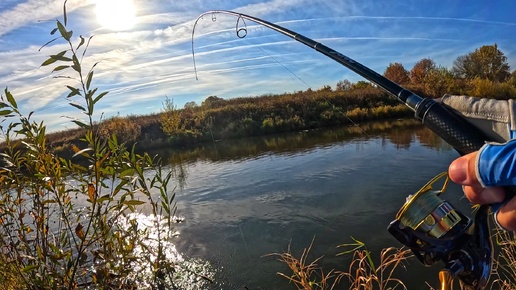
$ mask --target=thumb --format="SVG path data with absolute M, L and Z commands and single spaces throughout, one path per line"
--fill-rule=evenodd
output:
M 450 164 L 448 172 L 450 179 L 456 183 L 461 185 L 472 186 L 479 186 L 480 184 L 477 177 L 475 163 L 478 155 L 478 151 L 459 157 Z

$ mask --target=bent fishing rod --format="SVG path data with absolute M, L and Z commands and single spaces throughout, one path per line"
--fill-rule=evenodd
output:
M 246 28 L 238 28 L 240 19 L 246 19 L 262 25 L 285 35 L 323 54 L 339 63 L 378 86 L 393 96 L 414 111 L 415 117 L 428 127 L 462 155 L 476 151 L 482 147 L 488 139 L 483 133 L 433 99 L 421 97 L 354 60 L 334 50 L 323 44 L 288 29 L 264 20 L 244 14 L 231 11 L 221 10 L 213 10 L 201 14 L 197 19 L 194 25 L 194 31 L 192 31 L 192 51 L 193 49 L 193 36 L 197 22 L 206 15 L 226 14 L 238 17 L 237 26 L 237 35 L 242 39 L 247 32 Z
M 449 180 L 446 173 L 442 173 L 430 181 L 417 192 L 408 196 L 406 202 L 398 212 L 396 219 L 389 224 L 388 231 L 400 242 L 409 247 L 418 259 L 425 265 L 431 265 L 439 261 L 443 262 L 445 266 L 439 274 L 442 290 L 452 289 L 453 278 L 458 277 L 467 289 L 484 289 L 488 282 L 492 267 L 492 243 L 490 237 L 488 221 L 489 206 L 483 204 L 477 212 L 474 221 L 461 213 L 446 201 L 440 198 Z M 327 46 L 286 28 L 246 14 L 223 10 L 213 10 L 201 14 L 195 22 L 192 34 L 192 54 L 195 67 L 194 44 L 193 40 L 197 22 L 206 15 L 212 15 L 212 21 L 216 21 L 216 14 L 225 14 L 237 17 L 236 30 L 238 38 L 247 36 L 247 27 L 239 27 L 240 21 L 249 20 L 283 34 L 323 54 L 339 63 L 383 89 L 414 111 L 414 116 L 462 155 L 479 150 L 490 139 L 477 128 L 433 99 L 421 97 L 354 60 Z M 434 190 L 432 185 L 446 175 L 446 180 L 442 189 Z

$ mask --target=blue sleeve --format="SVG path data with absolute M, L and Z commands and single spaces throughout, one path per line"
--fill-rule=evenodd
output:
M 516 185 L 516 138 L 506 143 L 502 144 L 487 144 L 481 149 L 477 161 L 477 174 L 481 182 L 484 187 L 497 186 L 503 186 Z

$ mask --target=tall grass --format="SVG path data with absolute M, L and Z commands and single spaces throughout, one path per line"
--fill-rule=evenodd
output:
M 343 252 L 338 255 L 352 254 L 352 259 L 347 270 L 338 270 L 334 269 L 326 271 L 317 264 L 323 257 L 321 256 L 310 261 L 309 256 L 314 241 L 313 239 L 309 246 L 303 250 L 299 259 L 292 254 L 289 246 L 287 251 L 283 253 L 275 253 L 270 255 L 277 256 L 279 261 L 286 264 L 291 272 L 286 274 L 279 271 L 278 275 L 287 279 L 300 290 L 311 290 L 342 289 L 341 285 L 345 284 L 348 289 L 353 290 L 361 289 L 368 290 L 377 289 L 381 290 L 394 289 L 408 289 L 402 281 L 395 277 L 395 272 L 401 268 L 405 268 L 405 264 L 406 260 L 413 256 L 409 249 L 392 247 L 381 250 L 379 265 L 375 266 L 371 252 L 366 248 L 365 244 L 357 240 L 353 243 L 340 245 L 339 247 L 352 247 L 352 249 Z
M 499 255 L 495 259 L 494 264 L 493 277 L 494 275 L 493 289 L 499 289 L 510 290 L 516 289 L 516 237 L 514 232 L 508 232 L 500 230 L 496 230 L 494 237 L 496 243 L 500 249 Z

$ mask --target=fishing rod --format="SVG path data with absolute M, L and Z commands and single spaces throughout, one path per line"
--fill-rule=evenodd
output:
M 437 176 L 417 192 L 409 196 L 393 222 L 389 225 L 388 230 L 397 240 L 410 248 L 418 259 L 425 265 L 431 265 L 439 261 L 443 261 L 445 265 L 439 276 L 442 290 L 450 289 L 454 278 L 458 277 L 468 289 L 482 289 L 487 285 L 492 267 L 492 247 L 487 219 L 490 207 L 484 204 L 477 212 L 473 221 L 458 211 L 450 204 L 439 197 L 444 191 L 448 182 L 448 176 L 441 190 L 434 190 L 432 186 L 436 181 L 443 178 L 445 173 Z M 195 22 L 192 34 L 192 53 L 195 67 L 194 44 L 193 42 L 196 24 L 206 15 L 211 15 L 214 22 L 217 14 L 225 14 L 237 17 L 236 30 L 238 38 L 247 36 L 247 27 L 239 28 L 240 20 L 249 20 L 285 35 L 323 54 L 339 63 L 383 89 L 415 112 L 414 116 L 462 155 L 477 151 L 488 141 L 492 141 L 477 128 L 433 99 L 421 97 L 343 54 L 325 45 L 286 28 L 246 14 L 223 10 L 213 10 L 202 13 Z

